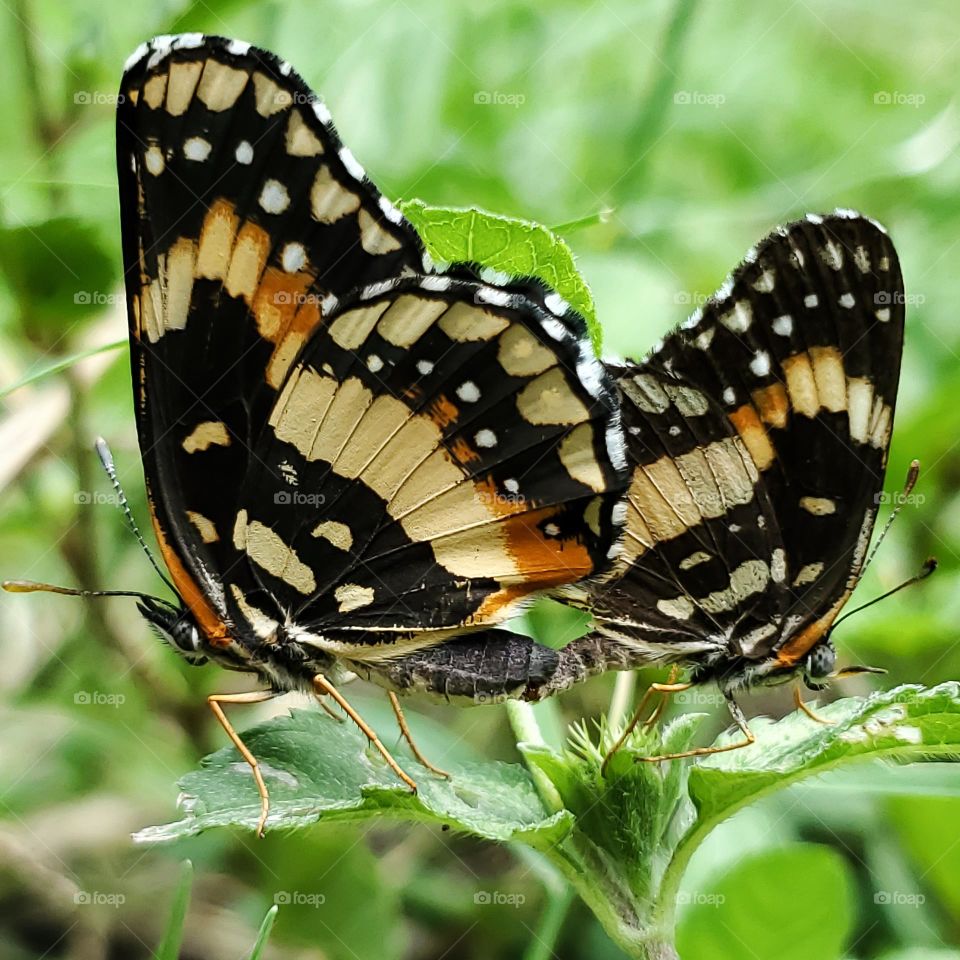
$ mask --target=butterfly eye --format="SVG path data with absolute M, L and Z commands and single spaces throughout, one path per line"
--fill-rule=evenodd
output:
M 828 640 L 824 640 L 815 646 L 808 654 L 805 665 L 805 671 L 808 677 L 816 680 L 825 678 L 833 674 L 836 666 L 836 650 Z

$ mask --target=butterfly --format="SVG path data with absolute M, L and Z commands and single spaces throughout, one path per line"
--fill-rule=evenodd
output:
M 882 491 L 895 408 L 904 331 L 904 286 L 896 251 L 882 226 L 849 210 L 825 216 L 813 215 L 775 230 L 753 249 L 724 285 L 693 315 L 654 347 L 643 361 L 609 365 L 620 394 L 632 477 L 626 499 L 625 543 L 614 568 L 601 582 L 560 588 L 561 595 L 593 612 L 595 632 L 567 647 L 565 675 L 572 683 L 585 673 L 655 664 L 678 664 L 690 670 L 688 683 L 654 685 L 665 693 L 712 680 L 719 686 L 744 737 L 744 744 L 753 740 L 734 695 L 751 686 L 799 679 L 820 690 L 830 678 L 871 668 L 850 668 L 838 674 L 831 630 L 862 575 Z
M 294 689 L 331 697 L 353 718 L 401 779 L 416 786 L 336 687 L 357 673 L 394 691 L 429 693 L 470 702 L 516 695 L 545 682 L 559 663 L 556 652 L 497 626 L 537 593 L 600 574 L 613 560 L 628 473 L 615 386 L 593 351 L 585 322 L 556 292 L 534 278 L 510 280 L 470 265 L 434 266 L 415 230 L 374 185 L 336 133 L 326 106 L 284 60 L 243 42 L 197 34 L 158 37 L 140 46 L 126 63 L 118 97 L 116 144 L 134 403 L 152 526 L 176 602 L 140 595 L 139 610 L 156 631 L 192 664 L 210 661 L 260 677 L 264 691 L 210 697 L 210 706 L 253 770 L 261 801 L 260 832 L 268 816 L 268 793 L 256 760 L 228 722 L 221 704 L 258 701 Z M 104 445 L 100 456 L 116 485 L 116 469 Z

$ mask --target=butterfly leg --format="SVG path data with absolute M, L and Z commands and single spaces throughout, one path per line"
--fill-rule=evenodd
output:
M 663 683 L 655 682 L 650 685 L 644 693 L 635 711 L 631 720 L 619 738 L 610 749 L 605 757 L 601 766 L 601 775 L 605 775 L 606 769 L 612 757 L 621 748 L 628 738 L 640 723 L 651 697 L 658 693 L 662 695 L 661 703 L 655 709 L 644 726 L 655 721 L 664 708 L 668 696 L 673 693 L 682 692 L 689 689 L 693 684 L 689 682 L 678 683 L 674 682 Z M 671 671 L 671 678 L 675 673 Z
M 754 743 L 755 739 L 739 706 L 730 694 L 725 694 L 728 709 L 734 721 L 744 736 L 744 740 L 718 747 L 714 746 L 697 748 L 681 752 L 650 757 L 635 757 L 636 762 L 648 762 L 652 763 L 699 756 L 705 756 L 732 751 L 746 747 Z
M 261 801 L 261 812 L 257 827 L 257 835 L 263 838 L 265 825 L 269 812 L 269 794 L 257 760 L 228 720 L 221 704 L 251 704 L 273 699 L 277 694 L 273 691 L 252 691 L 238 694 L 216 694 L 208 696 L 207 703 L 228 736 L 243 758 L 251 768 L 254 779 Z
M 334 710 L 323 698 L 318 695 L 317 700 L 323 711 L 334 720 L 339 723 L 345 722 L 347 718 L 342 714 Z
M 821 716 L 802 700 L 802 694 L 799 686 L 794 686 L 794 702 L 797 708 L 813 721 L 825 725 L 834 725 L 834 721 Z
M 380 740 L 374 730 L 369 726 L 335 687 L 321 674 L 316 674 L 313 679 L 314 691 L 319 695 L 328 695 L 334 699 L 344 712 L 355 723 L 370 742 L 376 748 L 393 771 L 412 791 L 416 792 L 417 785 L 402 769 Z
M 660 700 L 655 708 L 643 723 L 644 728 L 648 729 L 654 726 L 660 719 L 666 708 L 669 701 L 670 694 L 661 692 Z M 671 666 L 667 681 L 667 686 L 672 686 L 676 684 L 680 673 L 680 667 L 676 664 Z
M 387 692 L 402 735 L 407 742 L 418 761 L 426 768 L 440 777 L 450 779 L 451 775 L 447 772 L 437 767 L 425 758 L 414 740 L 397 696 L 392 690 Z

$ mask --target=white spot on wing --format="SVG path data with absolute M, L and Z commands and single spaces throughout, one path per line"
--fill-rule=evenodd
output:
M 385 197 L 381 195 L 378 201 L 381 210 L 386 218 L 395 224 L 401 224 L 403 217 L 399 209 Z
M 506 307 L 510 304 L 512 298 L 510 294 L 502 290 L 496 289 L 490 286 L 482 286 L 477 289 L 475 296 L 476 300 Z
M 147 149 L 144 154 L 144 159 L 147 170 L 154 176 L 159 176 L 163 171 L 165 167 L 165 159 L 162 151 L 158 145 L 152 144 Z
M 555 315 L 561 316 L 569 310 L 569 305 L 557 292 L 552 292 L 544 298 L 544 304 L 548 310 Z
M 788 313 L 775 318 L 772 322 L 772 328 L 774 333 L 780 336 L 787 337 L 791 335 L 793 328 L 793 322 L 792 318 Z
M 140 61 L 149 51 L 151 47 L 145 42 L 138 45 L 136 49 L 132 52 L 125 62 L 124 67 L 124 72 L 128 71 Z
M 497 442 L 496 434 L 491 430 L 487 428 L 483 428 L 475 434 L 474 441 L 477 446 L 483 448 L 491 448 L 496 446 Z
M 285 271 L 293 273 L 298 271 L 306 264 L 306 252 L 304 247 L 301 243 L 295 242 L 290 242 L 285 245 L 282 252 L 281 257 L 282 266 Z
M 254 154 L 253 148 L 249 141 L 243 140 L 237 145 L 235 152 L 235 157 L 238 163 L 244 165 L 248 165 L 252 162 Z
M 283 213 L 289 205 L 290 199 L 286 187 L 279 181 L 273 178 L 266 180 L 259 197 L 259 204 L 266 212 L 274 215 Z
M 443 292 L 450 288 L 452 282 L 450 277 L 439 275 L 430 275 L 422 278 L 420 282 L 421 289 L 438 292 Z
M 476 403 L 480 398 L 481 394 L 479 389 L 473 381 L 465 381 L 457 387 L 456 392 L 457 397 L 462 401 L 468 403 Z
M 357 180 L 363 180 L 365 173 L 364 169 L 348 148 L 344 146 L 339 149 L 339 156 L 344 166 L 350 174 Z
M 183 145 L 183 152 L 186 159 L 197 162 L 201 162 L 205 161 L 211 152 L 212 146 L 208 141 L 201 137 L 195 136 L 187 139 Z
M 752 372 L 758 377 L 766 377 L 770 372 L 770 358 L 768 352 L 760 350 L 756 352 L 749 365 Z
M 739 334 L 745 333 L 749 328 L 753 319 L 751 304 L 747 301 L 741 300 L 735 303 L 732 309 L 720 317 L 720 322 L 732 332 Z
M 855 300 L 852 294 L 853 293 L 845 292 L 840 297 L 838 301 L 839 305 L 847 309 L 853 308 L 855 304 Z

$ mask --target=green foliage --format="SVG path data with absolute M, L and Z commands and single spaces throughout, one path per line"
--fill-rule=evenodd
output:
M 245 732 L 244 739 L 258 758 L 271 795 L 270 830 L 291 829 L 322 821 L 394 818 L 444 825 L 486 840 L 510 840 L 534 848 L 563 874 L 595 912 L 610 934 L 632 957 L 659 957 L 672 941 L 676 906 L 691 902 L 691 893 L 681 891 L 685 866 L 708 833 L 747 804 L 829 768 L 864 759 L 934 760 L 960 753 L 960 683 L 946 683 L 931 689 L 909 686 L 828 705 L 821 725 L 799 711 L 776 723 L 757 721 L 753 746 L 712 756 L 687 770 L 682 763 L 648 764 L 642 757 L 689 749 L 699 726 L 698 714 L 684 715 L 659 732 L 638 728 L 602 774 L 601 764 L 617 733 L 603 724 L 595 740 L 583 726 L 574 727 L 568 746 L 558 751 L 543 744 L 518 744 L 531 772 L 514 763 L 453 764 L 450 780 L 433 778 L 409 762 L 404 768 L 419 781 L 417 795 L 409 793 L 353 727 L 316 712 L 296 712 Z M 754 941 L 759 956 L 769 955 L 777 944 L 792 943 L 809 921 L 817 933 L 806 945 L 817 957 L 839 958 L 852 923 L 851 881 L 842 859 L 828 850 L 797 845 L 768 850 L 741 864 L 712 891 L 695 891 L 683 934 L 688 944 L 701 943 L 711 910 L 731 899 L 727 939 L 715 943 L 718 958 L 734 942 L 750 936 L 757 909 L 766 918 L 765 941 Z M 255 827 L 260 803 L 248 767 L 232 747 L 215 753 L 180 781 L 183 820 L 139 832 L 140 842 L 169 842 L 217 826 Z M 782 895 L 795 870 L 820 906 L 798 915 L 795 901 Z M 551 787 L 547 792 L 532 773 L 539 773 Z
M 419 784 L 415 797 L 380 759 L 366 751 L 366 740 L 353 724 L 336 721 L 316 711 L 296 711 L 244 733 L 244 740 L 257 757 L 271 794 L 271 816 L 267 828 L 307 826 L 322 818 L 332 820 L 392 816 L 452 827 L 493 841 L 532 839 L 543 844 L 558 842 L 568 826 L 569 817 L 546 813 L 528 774 L 520 765 L 504 763 L 450 763 L 451 780 L 431 775 L 412 762 L 404 765 Z M 239 825 L 249 828 L 257 824 L 260 804 L 248 767 L 231 747 L 207 757 L 201 769 L 188 775 L 180 782 L 187 819 L 173 825 L 140 831 L 140 841 L 173 840 L 213 826 Z
M 575 266 L 573 254 L 565 241 L 542 225 L 522 220 L 491 214 L 477 208 L 457 209 L 430 207 L 421 201 L 413 200 L 400 204 L 400 209 L 416 228 L 434 259 L 439 262 L 473 262 L 513 276 L 535 276 L 543 280 L 585 317 L 595 347 L 599 353 L 602 333 L 596 318 L 595 307 L 590 291 Z

